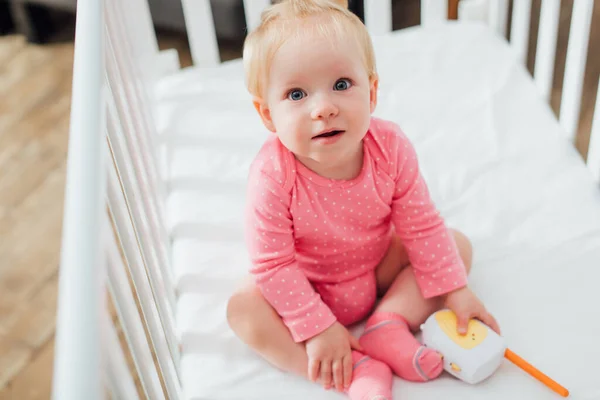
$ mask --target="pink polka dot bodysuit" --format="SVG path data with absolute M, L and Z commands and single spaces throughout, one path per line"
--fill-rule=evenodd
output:
M 279 314 L 297 342 L 307 340 L 331 326 L 336 320 L 345 325 L 357 322 L 369 315 L 376 301 L 375 269 L 385 254 L 395 233 L 400 237 L 414 270 L 420 290 L 425 298 L 438 296 L 466 285 L 467 275 L 453 237 L 432 201 L 420 171 L 415 150 L 405 135 L 395 123 L 372 117 L 369 130 L 364 139 L 364 157 L 361 171 L 355 179 L 342 181 L 325 178 L 316 174 L 296 160 L 274 135 L 266 141 L 250 168 L 246 214 L 246 240 L 251 262 L 251 271 L 262 294 Z

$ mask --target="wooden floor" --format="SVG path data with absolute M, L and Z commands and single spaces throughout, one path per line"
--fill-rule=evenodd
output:
M 67 44 L 42 47 L 27 45 L 21 36 L 0 37 L 0 202 L 0 399 L 48 399 L 52 371 L 54 322 L 57 293 L 57 273 L 58 269 L 69 113 L 73 48 L 72 44 Z
M 20 36 L 0 36 L 0 300 L 0 399 L 48 399 L 50 395 L 54 349 L 54 333 L 64 185 L 73 55 L 73 42 L 43 46 L 30 45 Z M 597 84 L 587 78 L 582 115 L 582 131 L 588 131 Z M 595 48 L 600 47 L 600 7 L 596 6 L 592 43 Z M 600 69 L 600 51 L 591 58 L 587 77 L 597 76 Z M 162 37 L 161 48 L 175 46 L 185 50 L 185 41 L 177 38 Z M 578 137 L 578 146 L 584 155 L 588 139 L 584 133 Z M 189 64 L 189 54 L 184 52 L 182 58 L 184 66 Z M 553 104 L 556 108 L 560 89 L 556 88 Z M 565 56 L 559 47 L 558 58 Z

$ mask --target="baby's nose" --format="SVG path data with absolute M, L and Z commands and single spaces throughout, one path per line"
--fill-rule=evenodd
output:
M 324 99 L 318 102 L 313 109 L 312 115 L 313 119 L 325 119 L 330 118 L 336 115 L 338 111 L 337 107 L 329 100 Z

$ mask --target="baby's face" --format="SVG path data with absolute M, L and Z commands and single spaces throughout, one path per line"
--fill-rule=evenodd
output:
M 355 153 L 368 129 L 371 115 L 375 107 L 376 101 L 377 81 L 370 82 L 369 78 L 355 43 L 348 39 L 337 40 L 333 47 L 330 40 L 317 39 L 308 34 L 301 39 L 287 42 L 276 52 L 270 68 L 265 102 L 268 128 L 277 133 L 282 143 L 301 160 L 308 159 L 323 166 L 334 165 L 345 160 L 349 154 Z

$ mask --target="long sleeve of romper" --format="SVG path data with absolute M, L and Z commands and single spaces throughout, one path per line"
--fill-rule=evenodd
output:
M 414 271 L 418 285 L 424 297 L 429 298 L 445 294 L 466 285 L 467 281 L 467 273 L 453 236 L 430 197 L 429 191 L 420 171 L 416 152 L 409 140 L 398 128 L 392 136 L 391 151 L 393 152 L 391 165 L 392 172 L 395 176 L 395 191 L 393 196 L 392 213 L 392 220 L 397 233 L 403 242 Z
M 254 171 L 250 177 L 246 215 L 246 239 L 252 264 L 250 272 L 254 275 L 256 283 L 265 298 L 281 317 L 296 342 L 304 341 L 320 333 L 332 325 L 337 320 L 298 266 L 295 257 L 295 241 L 293 231 L 293 223 L 289 208 L 291 195 L 271 177 L 260 171 Z

